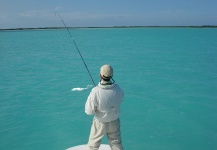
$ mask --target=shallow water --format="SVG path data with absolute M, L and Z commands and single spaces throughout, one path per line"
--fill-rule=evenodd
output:
M 217 29 L 209 28 L 125 28 L 91 29 L 70 29 L 96 84 L 99 80 L 99 69 L 103 64 L 110 63 L 114 69 L 114 79 L 122 88 L 125 94 L 125 98 L 121 110 L 121 127 L 123 143 L 126 150 L 163 150 L 174 149 L 178 150 L 207 149 L 216 149 L 217 131 L 217 71 L 216 67 L 217 61 Z M 0 140 L 0 149 L 5 150 L 17 148 L 23 150 L 54 149 L 58 150 L 87 143 L 92 118 L 84 113 L 84 105 L 91 88 L 76 91 L 72 91 L 73 88 L 85 88 L 89 85 L 93 85 L 81 59 L 66 30 L 26 30 L 24 31 L 8 31 L 0 32 Z M 103 143 L 107 143 L 107 139 L 103 138 Z

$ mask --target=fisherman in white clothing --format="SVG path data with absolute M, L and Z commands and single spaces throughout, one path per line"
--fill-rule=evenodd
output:
M 123 150 L 121 137 L 120 126 L 119 113 L 120 115 L 120 107 L 121 103 L 123 100 L 124 95 L 122 91 L 118 85 L 114 83 L 114 81 L 112 78 L 113 74 L 113 70 L 111 66 L 109 65 L 103 65 L 100 69 L 100 79 L 101 79 L 98 85 L 99 86 L 94 87 L 89 95 L 85 105 L 85 112 L 89 115 L 94 115 L 93 121 L 89 138 L 88 144 L 89 150 L 98 150 L 100 146 L 101 142 L 101 140 L 105 134 L 106 134 L 108 138 L 109 144 L 112 150 Z

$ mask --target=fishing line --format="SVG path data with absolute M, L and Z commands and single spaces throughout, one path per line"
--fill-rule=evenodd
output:
M 81 54 L 80 50 L 79 50 L 77 45 L 74 39 L 73 38 L 71 33 L 65 23 L 61 16 L 60 17 L 59 13 L 56 12 L 55 15 L 56 13 L 61 20 L 63 24 L 67 30 L 76 48 L 80 56 L 87 71 L 95 87 L 96 85 L 93 79 L 87 66 L 84 60 L 82 55 Z

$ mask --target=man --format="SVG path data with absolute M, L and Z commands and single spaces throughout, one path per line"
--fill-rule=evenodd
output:
M 85 110 L 86 114 L 90 115 L 94 115 L 93 121 L 89 138 L 88 144 L 89 150 L 98 150 L 100 146 L 102 137 L 106 134 L 108 138 L 109 144 L 112 150 L 123 150 L 121 138 L 120 127 L 120 122 L 119 118 L 120 110 L 120 106 L 124 95 L 122 91 L 118 85 L 114 83 L 114 80 L 112 79 L 113 73 L 113 68 L 109 65 L 103 65 L 100 70 L 100 79 L 101 79 L 98 85 L 99 86 L 94 87 L 89 95 L 85 105 Z

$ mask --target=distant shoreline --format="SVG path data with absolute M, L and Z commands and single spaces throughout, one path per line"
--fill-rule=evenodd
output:
M 71 29 L 75 29 L 90 28 L 217 28 L 217 26 L 211 25 L 204 25 L 202 26 L 120 26 L 104 27 L 67 27 L 67 28 Z M 66 27 L 40 27 L 38 28 L 12 28 L 4 29 L 0 29 L 0 31 L 5 30 L 41 30 L 56 29 L 66 29 Z

